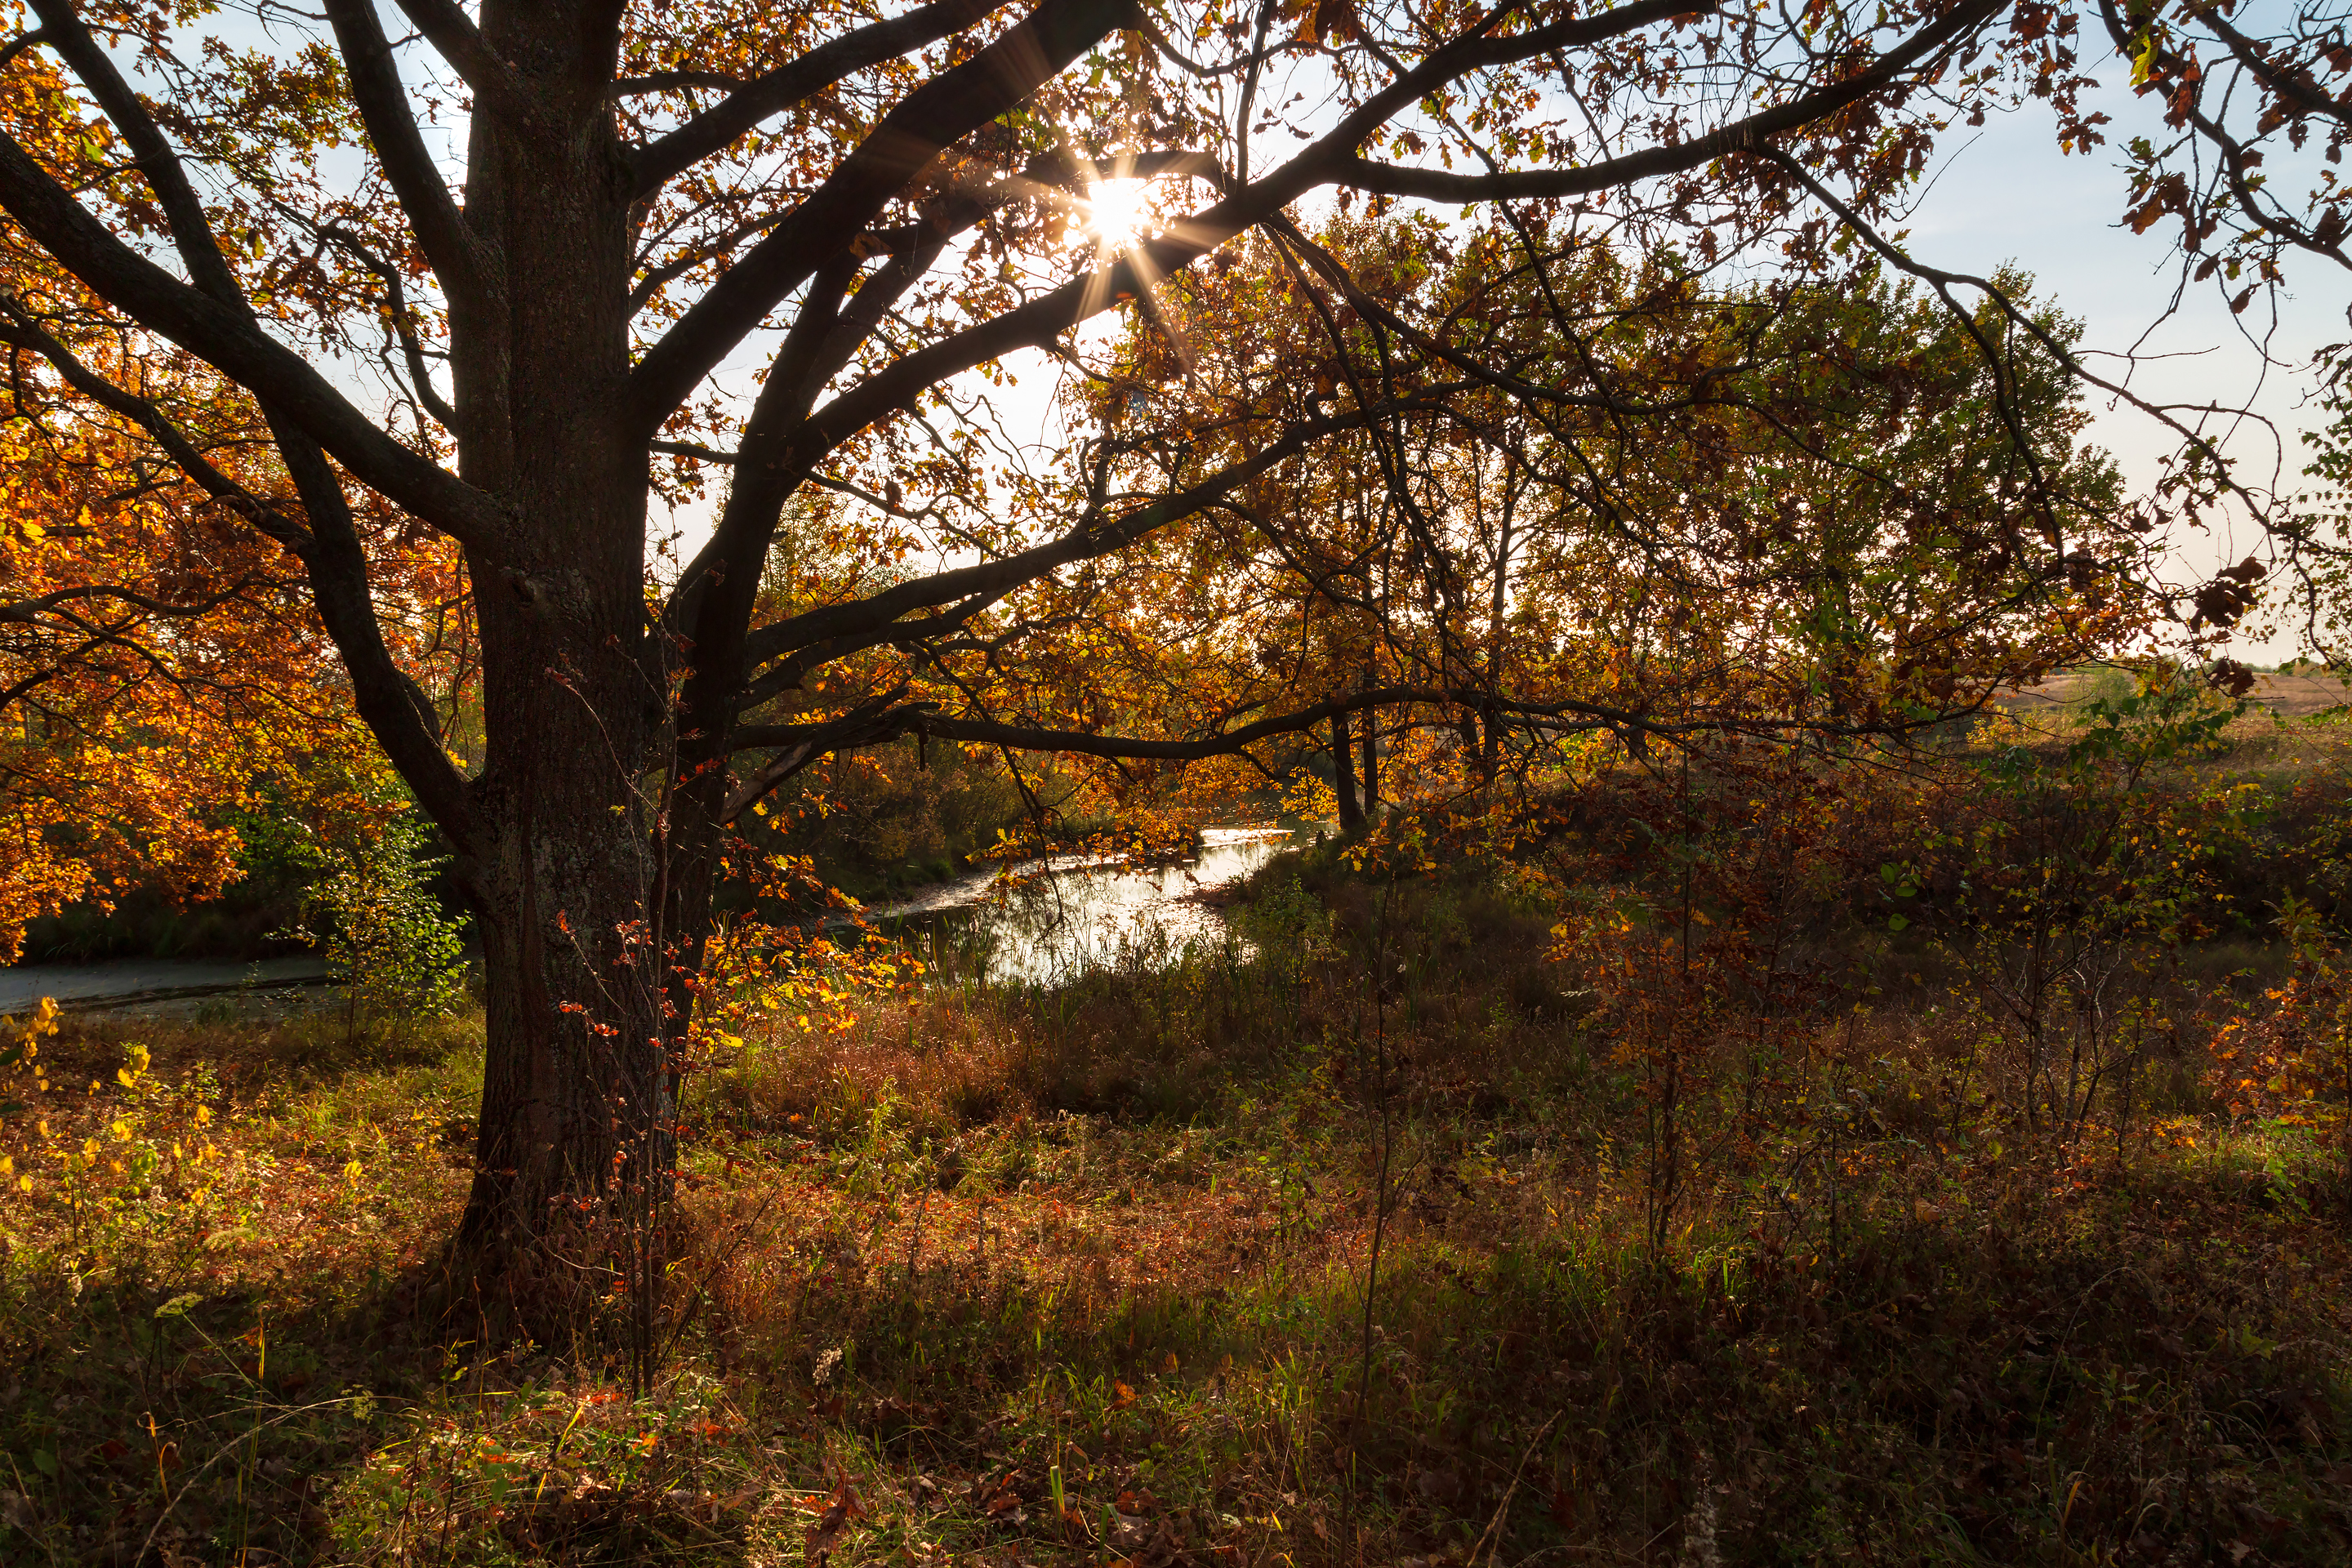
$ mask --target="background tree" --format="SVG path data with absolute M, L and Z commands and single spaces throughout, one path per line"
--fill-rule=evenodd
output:
M 1917 290 L 1861 272 L 1842 288 L 1713 286 L 1706 271 L 1667 258 L 1631 266 L 1604 237 L 1488 231 L 1458 246 L 1434 228 L 1340 222 L 1317 238 L 1257 242 L 1171 287 L 1156 319 L 1138 322 L 1085 394 L 1104 455 L 1134 490 L 1163 493 L 1268 447 L 1336 393 L 1378 384 L 1400 414 L 1280 464 L 1051 602 L 1024 603 L 1011 621 L 1029 630 L 1020 682 L 1062 672 L 1048 707 L 1128 688 L 1139 712 L 1188 700 L 1213 717 L 1354 704 L 1416 760 L 1417 790 L 1467 794 L 1490 784 L 1499 765 L 1522 786 L 1565 740 L 1613 731 L 1640 747 L 1741 732 L 1898 737 L 2128 639 L 2145 610 L 2116 576 L 2145 565 L 2112 463 L 2080 443 L 2088 417 L 2062 357 L 2080 328 L 2033 305 L 2025 279 L 1997 280 L 2060 353 L 1987 308 L 1958 321 Z M 957 688 L 1017 706 L 1027 689 L 949 654 Z M 1460 363 L 1516 384 L 1507 395 L 1460 375 Z M 1050 626 L 1084 624 L 1088 636 L 1060 649 Z M 1102 640 L 1108 625 L 1160 629 Z

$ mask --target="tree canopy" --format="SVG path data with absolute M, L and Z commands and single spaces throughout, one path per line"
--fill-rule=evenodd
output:
M 2140 548 L 2064 389 L 2064 330 L 1985 284 L 1986 308 L 1891 287 L 1908 258 L 1875 232 L 1948 125 L 2013 93 L 2052 100 L 2073 139 L 2091 138 L 2068 8 L 1988 0 L 1762 8 L 1626 5 L 938 0 L 917 5 L 400 0 L 397 31 L 371 0 L 327 0 L 320 16 L 33 0 L 36 26 L 6 43 L 0 207 L 31 270 L 5 307 L 16 366 L 58 389 L 50 426 L 91 408 L 302 597 L 346 672 L 350 702 L 447 841 L 483 939 L 490 1049 L 467 1239 L 494 1254 L 665 1166 L 677 1047 L 694 1016 L 731 822 L 814 759 L 906 735 L 1150 765 L 1349 748 L 1351 723 L 1454 744 L 1480 780 L 1549 738 L 1609 731 L 1639 746 L 1721 730 L 1895 735 L 2094 644 L 2130 614 L 2113 584 Z M 1063 436 L 1012 449 L 986 393 L 1024 354 L 1066 368 Z M 822 495 L 847 571 L 780 583 L 776 547 Z M 685 561 L 656 561 L 655 509 L 703 502 L 711 526 Z M 478 761 L 452 750 L 457 711 L 479 714 Z M 185 369 L 160 386 L 138 370 L 153 353 Z

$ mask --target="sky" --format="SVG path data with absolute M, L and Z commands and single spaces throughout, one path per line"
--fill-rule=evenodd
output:
M 2097 356 L 2090 366 L 2151 399 L 2251 408 L 2270 419 L 2276 432 L 2248 422 L 2211 427 L 2251 483 L 2294 489 L 2305 460 L 2299 436 L 2326 422 L 2309 403 L 2310 376 L 2266 366 L 2244 333 L 2269 326 L 2266 311 L 2277 310 L 2273 355 L 2291 364 L 2306 363 L 2316 349 L 2347 338 L 2352 278 L 2314 258 L 2289 263 L 2286 289 L 2273 302 L 2257 298 L 2243 318 L 2233 318 L 2212 284 L 2189 289 L 2178 313 L 2150 332 L 2172 300 L 2179 275 L 2169 224 L 2136 236 L 2120 220 L 2127 202 L 2121 146 L 2132 134 L 2162 131 L 2154 107 L 2124 89 L 2125 67 L 2111 58 L 2090 68 L 2104 87 L 2093 98 L 2113 119 L 2107 144 L 2083 155 L 2061 155 L 2047 107 L 2036 102 L 1951 145 L 1913 215 L 1908 249 L 1916 260 L 1979 276 L 2011 261 L 2034 275 L 2041 293 L 2085 325 L 2082 350 L 2099 356 L 2125 354 L 2147 333 L 2139 364 Z M 2149 485 L 2178 437 L 2136 410 L 2095 393 L 2093 440 L 2114 453 L 2135 490 Z M 2179 539 L 2179 570 L 2201 574 L 2244 558 L 2257 542 L 2250 522 Z M 2239 657 L 2273 663 L 2297 651 L 2291 637 L 2242 640 Z

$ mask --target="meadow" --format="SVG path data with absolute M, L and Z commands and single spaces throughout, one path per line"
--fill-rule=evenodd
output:
M 1562 814 L 1505 857 L 1388 861 L 1342 844 L 1279 858 L 1235 897 L 1226 942 L 1131 960 L 1061 987 L 989 985 L 950 941 L 832 1000 L 755 1009 L 686 1087 L 687 1130 L 658 1289 L 586 1300 L 566 1343 L 536 1343 L 446 1260 L 468 1180 L 480 1025 L 472 1014 L 347 1033 L 341 1018 L 173 1025 L 65 1017 L 15 1067 L 0 1352 L 6 1563 L 1514 1563 L 1541 1562 L 2334 1563 L 2352 1542 L 2347 1192 L 2336 959 L 2302 876 L 2333 820 L 2335 731 L 2241 722 L 2227 752 L 2134 775 L 2125 805 L 2264 797 L 2197 872 L 2209 904 L 2290 912 L 2163 936 L 2127 921 L 2077 953 L 2116 960 L 2100 1036 L 2063 985 L 2036 1029 L 1995 1005 L 2021 948 L 1989 889 L 1894 931 L 1880 905 L 1937 903 L 1933 865 L 1882 859 L 1890 830 L 1849 786 L 1832 838 L 1864 872 L 1807 884 L 1768 932 L 1730 872 L 1618 854 L 1639 783 Z M 1769 860 L 1729 808 L 1753 777 L 1703 781 L 1715 827 Z M 1586 879 L 1534 880 L 1548 854 Z M 1644 888 L 1660 917 L 1617 921 Z

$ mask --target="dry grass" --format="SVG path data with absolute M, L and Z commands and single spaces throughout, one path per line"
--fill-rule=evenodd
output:
M 1943 977 L 1906 981 L 1864 1010 L 1725 1032 L 1694 1063 L 1690 1180 L 1663 1250 L 1649 1247 L 1644 1104 L 1613 1026 L 1548 961 L 1545 922 L 1473 885 L 1430 885 L 1390 903 L 1336 880 L 1323 902 L 1274 890 L 1245 916 L 1259 944 L 1045 991 L 940 990 L 873 1002 L 841 1029 L 773 1020 L 690 1092 L 691 1138 L 659 1379 L 633 1394 L 614 1359 L 494 1342 L 435 1290 L 436 1251 L 458 1201 L 475 1048 L 461 1036 L 346 1051 L 292 1025 L 245 1032 L 81 1027 L 61 1043 L 81 1126 L 103 1130 L 131 1104 L 110 1073 L 136 1032 L 164 1086 L 133 1138 L 169 1141 L 205 1104 L 222 1173 L 73 1214 L 47 1198 L 4 1203 L 5 1561 L 159 1563 L 792 1563 L 1256 1564 L 1656 1562 L 2339 1563 L 2352 1548 L 2352 1300 L 2343 1204 L 2301 1131 L 2219 1117 L 2197 1071 L 2198 1029 L 2250 997 L 2212 984 L 2181 990 L 2155 1112 L 2073 1141 L 2028 1135 L 2005 1103 L 2012 1089 L 1980 1033 Z

